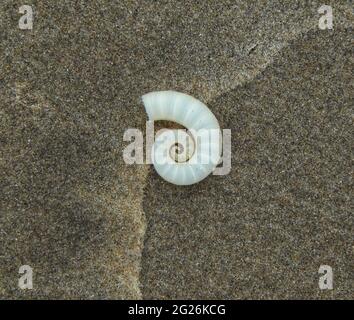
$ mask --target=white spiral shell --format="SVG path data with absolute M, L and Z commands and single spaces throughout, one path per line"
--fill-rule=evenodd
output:
M 158 174 L 168 182 L 178 185 L 190 185 L 199 182 L 208 176 L 215 168 L 220 160 L 221 152 L 221 137 L 219 123 L 208 107 L 198 100 L 189 95 L 173 91 L 159 91 L 145 94 L 142 98 L 148 117 L 150 121 L 166 120 L 178 123 L 188 129 L 188 133 L 185 129 L 165 129 L 161 134 L 156 137 L 152 150 L 152 162 Z M 175 153 L 175 149 L 182 149 L 179 153 Z

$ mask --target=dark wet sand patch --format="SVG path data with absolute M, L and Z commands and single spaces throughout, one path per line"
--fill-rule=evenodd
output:
M 352 267 L 352 239 L 351 174 L 352 170 L 351 153 L 353 146 L 351 86 L 351 43 L 349 30 L 333 33 L 310 32 L 284 49 L 271 65 L 251 82 L 227 93 L 209 103 L 224 128 L 232 128 L 232 172 L 226 176 L 212 176 L 197 185 L 183 188 L 166 183 L 152 170 L 145 191 L 144 208 L 148 223 L 143 254 L 141 278 L 143 297 L 149 299 L 174 299 L 305 298 L 350 298 L 354 295 L 351 287 Z M 320 291 L 318 285 L 318 268 L 326 263 L 334 268 L 334 291 Z

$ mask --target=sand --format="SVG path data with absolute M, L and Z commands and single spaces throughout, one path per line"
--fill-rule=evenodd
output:
M 335 17 L 334 30 L 318 30 L 320 2 L 268 1 L 230 1 L 181 3 L 177 1 L 97 1 L 93 3 L 64 1 L 57 4 L 43 1 L 33 1 L 35 16 L 33 31 L 18 30 L 19 3 L 5 0 L 0 6 L 0 209 L 0 299 L 55 299 L 226 298 L 295 298 L 348 299 L 353 297 L 352 277 L 352 165 L 350 151 L 352 147 L 352 45 L 351 41 L 352 9 L 347 1 L 332 1 Z M 206 103 L 219 119 L 221 126 L 232 130 L 232 170 L 228 176 L 210 176 L 198 185 L 182 188 L 165 183 L 149 165 L 126 165 L 121 154 L 127 143 L 123 141 L 123 132 L 130 127 L 145 130 L 146 116 L 140 98 L 143 93 L 162 89 L 173 89 L 190 94 Z M 318 268 L 324 264 L 332 265 L 334 272 L 334 290 L 321 291 L 318 287 Z M 29 264 L 34 272 L 34 289 L 25 291 L 18 288 L 19 266 Z

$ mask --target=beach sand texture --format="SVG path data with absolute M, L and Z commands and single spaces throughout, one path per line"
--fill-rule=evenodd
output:
M 122 299 L 287 298 L 353 299 L 353 222 L 352 209 L 353 89 L 352 8 L 349 1 L 327 1 L 334 9 L 334 30 L 318 30 L 320 1 L 298 1 L 129 1 L 61 2 L 34 1 L 34 30 L 19 30 L 18 25 L 20 1 L 4 0 L 0 7 L 0 299 Z M 143 93 L 169 89 L 187 93 L 206 103 L 219 120 L 221 127 L 232 129 L 232 170 L 227 176 L 211 176 L 195 186 L 179 187 L 164 182 L 149 165 L 126 165 L 121 154 L 128 143 L 123 141 L 123 132 L 130 127 L 145 130 L 146 115 L 141 100 Z M 321 291 L 318 287 L 318 268 L 326 263 L 334 269 L 334 290 Z M 34 268 L 34 290 L 18 289 L 19 267 L 25 264 Z

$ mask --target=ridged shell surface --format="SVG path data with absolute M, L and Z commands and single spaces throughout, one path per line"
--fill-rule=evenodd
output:
M 188 185 L 196 183 L 204 179 L 214 170 L 220 159 L 221 151 L 221 134 L 219 124 L 215 116 L 205 104 L 189 95 L 174 91 L 158 91 L 146 94 L 142 98 L 149 120 L 153 121 L 164 120 L 175 122 L 185 127 L 188 131 L 191 141 L 187 143 L 186 131 L 181 129 L 166 129 L 163 133 L 156 137 L 152 150 L 152 161 L 155 168 L 159 175 L 167 181 L 177 185 Z M 183 156 L 175 156 L 171 155 L 171 148 L 174 148 L 178 145 L 182 150 Z M 192 155 L 186 160 L 185 155 Z M 179 158 L 187 161 L 179 162 Z

